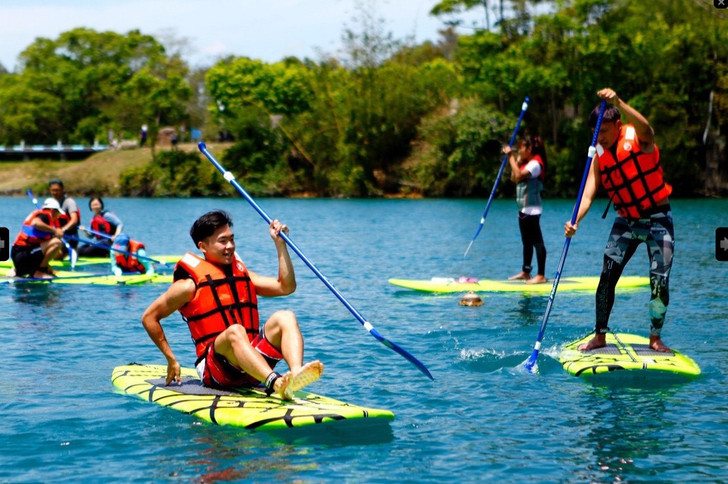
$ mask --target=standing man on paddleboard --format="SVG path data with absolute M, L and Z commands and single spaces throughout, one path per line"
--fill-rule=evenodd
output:
M 604 112 L 596 150 L 596 162 L 592 162 L 575 225 L 567 221 L 565 225 L 565 237 L 575 235 L 579 222 L 588 211 L 601 184 L 618 213 L 613 224 L 604 253 L 604 263 L 596 295 L 596 321 L 595 336 L 586 344 L 578 348 L 583 351 L 605 346 L 608 321 L 615 297 L 615 287 L 625 266 L 641 242 L 646 242 L 650 263 L 651 298 L 649 305 L 649 314 L 651 322 L 649 339 L 651 348 L 665 353 L 671 350 L 661 341 L 661 332 L 669 299 L 669 277 L 673 259 L 674 239 L 673 221 L 668 197 L 673 188 L 665 182 L 653 129 L 645 117 L 618 97 L 615 91 L 606 87 L 596 94 L 609 103 Z M 591 113 L 589 121 L 593 131 L 596 127 L 599 110 L 598 106 Z M 626 123 L 622 123 L 620 113 L 624 116 Z
M 196 369 L 204 385 L 219 388 L 253 386 L 263 381 L 268 394 L 276 392 L 284 399 L 291 399 L 294 392 L 318 379 L 323 371 L 323 364 L 317 360 L 303 366 L 303 339 L 294 313 L 286 310 L 275 311 L 263 326 L 258 323 L 257 295 L 267 297 L 284 296 L 293 293 L 296 287 L 294 269 L 285 243 L 279 232 L 288 233 L 288 228 L 277 220 L 271 222 L 269 232 L 277 250 L 279 266 L 278 277 L 265 277 L 248 270 L 236 253 L 231 217 L 225 212 L 218 210 L 206 213 L 193 223 L 190 234 L 197 248 L 205 255 L 203 259 L 189 252 L 176 265 L 173 285 L 149 306 L 142 317 L 142 322 L 149 335 L 167 359 L 167 385 L 174 381 L 180 382 L 180 367 L 167 341 L 160 321 L 178 309 L 188 325 L 197 353 Z M 281 359 L 285 360 L 291 370 L 283 376 L 272 370 Z
M 511 169 L 511 180 L 516 183 L 519 227 L 523 246 L 523 259 L 522 270 L 519 274 L 509 277 L 509 280 L 523 279 L 528 284 L 546 283 L 545 272 L 546 250 L 540 226 L 540 218 L 543 212 L 541 197 L 545 175 L 546 154 L 544 145 L 540 137 L 528 137 L 519 143 L 517 160 L 510 146 L 505 146 L 502 151 L 507 155 Z M 537 276 L 531 277 L 531 265 L 534 249 L 536 254 L 538 268 Z

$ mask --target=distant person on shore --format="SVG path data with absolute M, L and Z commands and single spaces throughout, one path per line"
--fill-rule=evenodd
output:
M 124 273 L 138 273 L 143 274 L 150 273 L 154 273 L 154 268 L 146 253 L 145 245 L 141 242 L 131 239 L 126 233 L 121 233 L 115 238 L 110 256 L 111 270 L 114 275 L 120 276 Z
M 140 147 L 144 147 L 145 143 L 146 144 L 148 132 L 148 128 L 146 124 L 145 124 L 141 126 L 140 135 Z
M 264 385 L 269 395 L 275 392 L 283 399 L 292 399 L 294 392 L 318 379 L 323 371 L 323 364 L 317 360 L 303 365 L 303 340 L 295 314 L 287 310 L 275 311 L 263 326 L 259 322 L 257 296 L 272 297 L 289 295 L 295 291 L 296 285 L 294 270 L 286 245 L 280 233 L 288 233 L 288 228 L 277 220 L 270 222 L 269 233 L 276 247 L 279 267 L 277 277 L 266 277 L 248 270 L 236 253 L 236 247 L 230 215 L 219 210 L 206 213 L 195 221 L 190 231 L 192 239 L 205 258 L 189 252 L 177 263 L 172 286 L 148 307 L 142 318 L 145 329 L 167 360 L 166 385 L 173 381 L 180 382 L 180 366 L 167 341 L 160 321 L 178 309 L 187 323 L 196 347 L 197 358 L 196 367 L 204 386 L 223 388 Z M 272 369 L 283 358 L 291 371 L 282 375 Z
M 518 156 L 516 157 L 510 146 L 505 146 L 502 151 L 507 155 L 511 169 L 511 180 L 516 183 L 518 214 L 518 220 L 523 248 L 522 271 L 508 279 L 512 280 L 523 280 L 529 284 L 545 283 L 546 250 L 540 226 L 540 220 L 543 210 L 541 194 L 545 177 L 546 154 L 544 145 L 540 137 L 530 137 L 521 141 L 518 146 Z M 535 250 L 538 268 L 537 274 L 531 278 L 533 251 Z
M 59 218 L 60 225 L 65 235 L 69 235 L 78 238 L 78 226 L 81 222 L 81 214 L 80 209 L 73 198 L 66 196 L 62 180 L 58 179 L 53 179 L 49 181 L 49 191 L 52 197 L 58 201 L 61 207 L 62 212 Z M 59 254 L 59 258 L 61 259 L 68 255 L 68 251 L 64 245 Z M 74 249 L 78 246 L 78 240 L 67 240 L 68 245 Z
M 565 223 L 565 236 L 570 237 L 575 234 L 579 223 L 588 212 L 600 186 L 604 187 L 617 212 L 604 252 L 604 263 L 596 295 L 596 313 L 595 336 L 578 349 L 584 351 L 606 346 L 609 316 L 615 300 L 615 288 L 625 266 L 642 242 L 646 242 L 650 265 L 651 298 L 649 304 L 649 316 L 651 321 L 649 341 L 653 350 L 667 353 L 671 350 L 661 341 L 661 333 L 669 300 L 669 277 L 672 265 L 674 245 L 674 228 L 669 199 L 672 187 L 665 182 L 653 128 L 644 116 L 618 97 L 615 91 L 605 87 L 596 94 L 609 103 L 604 112 L 596 150 L 596 160 L 591 165 L 575 224 Z M 595 131 L 600 105 L 591 112 L 589 124 Z M 627 121 L 622 124 L 621 115 Z
M 122 232 L 123 225 L 120 219 L 112 212 L 105 210 L 104 201 L 99 197 L 94 197 L 89 200 L 89 207 L 94 215 L 90 223 L 90 229 L 98 233 L 96 234 L 86 231 L 86 235 L 97 245 L 86 244 L 82 245 L 78 248 L 78 255 L 86 257 L 109 257 L 109 247 L 111 247 L 114 238 Z M 106 246 L 107 248 L 97 247 L 100 245 Z M 106 236 L 98 234 L 105 234 Z
M 60 226 L 59 219 L 63 212 L 59 203 L 53 198 L 47 198 L 40 209 L 36 209 L 27 216 L 19 233 L 15 240 L 11 249 L 11 258 L 15 269 L 8 276 L 40 278 L 51 278 L 55 276 L 55 272 L 50 268 L 49 263 L 62 248 L 62 241 L 63 231 Z

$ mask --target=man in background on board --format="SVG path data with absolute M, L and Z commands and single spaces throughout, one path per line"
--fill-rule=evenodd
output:
M 94 214 L 90 222 L 90 227 L 97 235 L 86 231 L 86 235 L 91 238 L 96 245 L 86 244 L 79 247 L 78 252 L 79 256 L 92 257 L 109 257 L 109 248 L 97 247 L 100 245 L 111 247 L 113 239 L 121 233 L 123 228 L 123 224 L 119 218 L 112 212 L 105 209 L 103 200 L 99 197 L 94 197 L 89 200 L 89 207 L 93 214 Z M 106 237 L 97 234 L 104 234 L 108 237 Z
M 126 233 L 121 233 L 115 238 L 110 255 L 111 271 L 116 276 L 120 276 L 124 273 L 129 273 L 154 274 L 154 267 L 146 254 L 145 245 L 141 242 L 131 239 Z
M 11 271 L 10 276 L 40 278 L 52 278 L 55 274 L 48 264 L 61 249 L 62 245 L 63 230 L 60 228 L 59 219 L 63 212 L 59 203 L 53 198 L 47 198 L 40 209 L 35 210 L 27 216 L 19 233 L 11 249 L 11 256 L 14 266 L 14 275 Z
M 275 219 L 270 223 L 269 232 L 277 251 L 279 267 L 277 278 L 264 276 L 248 270 L 236 253 L 231 217 L 225 212 L 219 210 L 206 213 L 193 223 L 190 234 L 196 246 L 204 254 L 201 258 L 189 252 L 177 263 L 172 286 L 148 307 L 141 319 L 145 329 L 167 360 L 166 385 L 174 380 L 180 383 L 180 367 L 166 339 L 160 321 L 178 309 L 186 321 L 196 346 L 196 369 L 205 386 L 223 388 L 258 385 L 262 381 L 269 395 L 276 391 L 282 399 L 292 399 L 293 393 L 318 379 L 323 371 L 323 364 L 317 360 L 303 366 L 303 339 L 294 313 L 287 310 L 275 311 L 263 326 L 258 323 L 257 295 L 267 297 L 284 296 L 293 293 L 296 287 L 294 270 L 285 242 L 279 232 L 288 233 L 288 228 Z M 291 371 L 282 376 L 272 369 L 283 358 Z
M 58 201 L 63 212 L 59 219 L 59 224 L 65 235 L 69 235 L 78 238 L 78 226 L 81 222 L 81 213 L 79 208 L 74 199 L 65 195 L 63 182 L 59 179 L 54 179 L 49 181 L 49 188 L 50 194 L 54 199 Z M 64 245 L 60 250 L 58 258 L 64 258 L 68 253 Z M 77 240 L 67 239 L 69 246 L 75 249 L 78 244 Z
M 546 250 L 539 222 L 543 209 L 541 198 L 545 176 L 546 153 L 542 140 L 538 137 L 530 137 L 523 140 L 519 144 L 517 160 L 510 146 L 505 146 L 502 151 L 507 155 L 511 169 L 511 180 L 516 183 L 519 226 L 523 247 L 523 258 L 522 271 L 518 274 L 511 276 L 509 280 L 523 279 L 528 284 L 546 283 L 545 272 Z M 536 253 L 538 271 L 536 276 L 531 277 L 531 265 L 534 249 Z
M 575 224 L 565 223 L 565 237 L 575 235 L 579 222 L 588 212 L 600 185 L 604 187 L 610 200 L 618 212 L 605 248 L 603 268 L 596 294 L 596 326 L 594 338 L 578 349 L 589 350 L 605 346 L 608 321 L 615 297 L 615 288 L 625 266 L 641 242 L 646 242 L 650 263 L 651 298 L 649 304 L 649 314 L 651 322 L 649 339 L 651 348 L 665 353 L 671 350 L 661 341 L 661 333 L 669 300 L 669 277 L 673 259 L 674 239 L 673 221 L 668 197 L 673 189 L 665 182 L 653 129 L 645 117 L 618 97 L 614 90 L 607 88 L 598 91 L 598 96 L 608 102 L 603 116 L 596 149 L 596 156 L 591 165 Z M 598 105 L 591 113 L 589 121 L 593 131 L 596 127 L 599 109 Z M 620 110 L 627 123 L 621 123 Z

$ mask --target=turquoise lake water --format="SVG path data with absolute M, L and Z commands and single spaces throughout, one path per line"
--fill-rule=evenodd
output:
M 521 247 L 514 201 L 495 200 L 482 231 L 466 259 L 462 257 L 485 208 L 485 200 L 303 200 L 261 199 L 257 202 L 272 216 L 290 225 L 290 237 L 375 328 L 422 360 L 436 378 L 433 383 L 399 355 L 377 342 L 293 253 L 299 290 L 287 298 L 261 300 L 261 318 L 283 308 L 295 310 L 306 341 L 306 359 L 321 359 L 326 372 L 309 390 L 352 403 L 393 410 L 397 418 L 387 427 L 368 430 L 331 426 L 304 431 L 254 432 L 211 425 L 184 414 L 118 393 L 109 381 L 113 367 L 132 362 L 164 364 L 164 360 L 139 323 L 142 312 L 166 286 L 0 285 L 0 328 L 4 336 L 0 383 L 0 482 L 728 482 L 728 402 L 726 398 L 728 263 L 715 261 L 715 228 L 728 226 L 728 200 L 672 200 L 676 239 L 670 304 L 663 336 L 666 343 L 693 357 L 704 371 L 699 379 L 683 383 L 599 386 L 568 375 L 554 359 L 561 346 L 593 330 L 594 294 L 558 292 L 548 321 L 537 375 L 526 373 L 521 365 L 530 354 L 544 314 L 548 295 L 483 294 L 483 307 L 459 307 L 460 294 L 430 295 L 401 290 L 387 283 L 388 278 L 428 279 L 435 276 L 503 279 L 519 271 Z M 188 233 L 192 221 L 207 210 L 223 207 L 233 215 L 239 252 L 252 271 L 272 275 L 277 270 L 274 247 L 262 218 L 242 199 L 107 199 L 106 206 L 121 217 L 130 235 L 146 243 L 149 254 L 180 254 L 193 248 Z M 605 203 L 598 201 L 571 244 L 562 276 L 598 276 L 612 217 L 600 218 Z M 648 334 L 648 290 L 618 294 L 610 325 L 616 331 Z M 563 244 L 563 224 L 570 216 L 574 201 L 546 200 L 542 226 L 548 251 L 547 277 L 553 278 Z M 193 366 L 194 350 L 185 324 L 177 313 L 162 321 L 168 338 L 183 366 Z M 13 238 L 32 206 L 25 198 L 0 198 L 0 225 L 9 227 Z M 648 275 L 647 250 L 637 250 L 624 275 Z M 80 199 L 85 224 L 90 220 L 85 199 Z

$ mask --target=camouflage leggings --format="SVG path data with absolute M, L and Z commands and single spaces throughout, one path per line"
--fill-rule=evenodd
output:
M 645 242 L 650 262 L 650 275 L 651 297 L 649 305 L 649 313 L 651 322 L 650 335 L 659 336 L 664 323 L 665 314 L 669 301 L 669 277 L 672 264 L 674 245 L 674 230 L 672 216 L 668 205 L 666 211 L 653 214 L 649 218 L 634 220 L 619 217 L 615 219 L 604 253 L 604 262 L 600 281 L 596 294 L 596 333 L 604 333 L 608 332 L 608 322 L 615 298 L 615 288 L 625 266 L 632 256 L 641 242 Z

